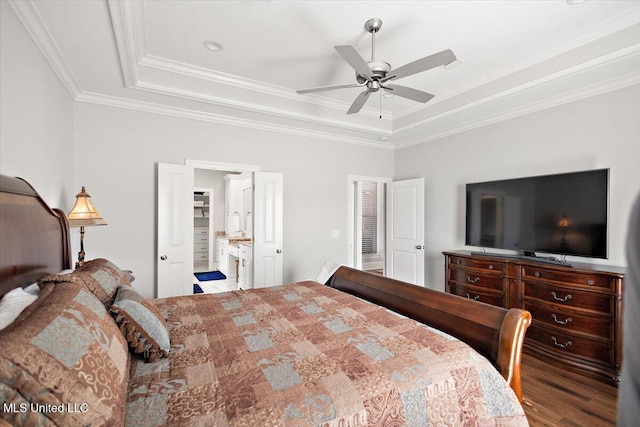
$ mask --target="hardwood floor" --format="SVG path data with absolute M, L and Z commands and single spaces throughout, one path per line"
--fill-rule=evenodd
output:
M 523 406 L 531 427 L 552 426 L 609 427 L 616 425 L 616 404 L 617 388 L 599 381 L 566 371 L 554 366 L 545 363 L 525 353 L 522 362 L 523 391 L 524 401 Z

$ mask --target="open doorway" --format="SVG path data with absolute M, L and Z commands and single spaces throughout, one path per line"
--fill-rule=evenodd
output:
M 354 176 L 349 176 L 349 266 L 381 275 L 385 275 L 385 252 L 386 248 L 385 239 L 385 183 L 391 180 L 387 178 Z
M 206 293 L 236 290 L 249 287 L 252 281 L 248 274 L 251 260 L 252 228 L 253 178 L 247 167 L 226 167 L 215 163 L 209 167 L 194 167 L 194 273 L 199 288 Z M 209 217 L 201 218 L 201 214 Z
M 191 160 L 186 160 L 186 164 L 196 171 L 222 174 L 224 181 L 224 188 L 217 192 L 224 202 L 215 210 L 223 217 L 224 228 L 219 235 L 215 235 L 215 248 L 214 255 L 217 261 L 217 268 L 230 278 L 235 278 L 238 289 L 282 285 L 283 276 L 283 174 L 279 172 L 262 172 L 258 166 Z
M 283 174 L 279 172 L 262 172 L 256 167 L 200 161 L 186 160 L 185 165 L 162 163 L 158 163 L 157 204 L 157 297 L 165 297 L 192 294 L 194 290 L 194 220 L 194 173 L 196 169 L 222 170 L 229 172 L 245 172 L 253 178 L 252 191 L 242 193 L 240 197 L 243 201 L 253 195 L 251 215 L 245 215 L 245 230 L 248 216 L 252 239 L 243 254 L 251 258 L 250 262 L 241 265 L 247 267 L 241 271 L 252 281 L 242 288 L 275 286 L 282 284 L 283 276 Z M 225 263 L 223 258 L 222 265 L 232 265 L 235 274 L 235 265 Z M 229 254 L 229 250 L 219 253 L 224 256 Z M 242 227 L 236 226 L 234 232 L 240 231 Z M 234 247 L 233 251 L 237 250 L 240 258 L 240 248 Z M 225 205 L 224 211 L 229 212 Z
M 369 271 L 406 282 L 424 286 L 424 266 L 425 262 L 424 247 L 424 178 L 420 178 L 395 181 L 387 178 L 354 176 L 348 176 L 348 265 L 354 268 Z M 375 206 L 367 200 L 375 196 Z

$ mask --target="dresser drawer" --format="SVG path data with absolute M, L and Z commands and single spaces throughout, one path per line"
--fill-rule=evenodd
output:
M 449 259 L 449 266 L 456 266 L 472 268 L 482 270 L 486 270 L 490 272 L 504 273 L 506 268 L 504 262 L 498 262 L 490 260 L 486 260 L 479 258 L 469 259 L 471 258 L 458 257 L 450 256 Z
M 197 235 L 204 235 L 208 236 L 209 232 L 209 229 L 206 227 L 194 227 L 194 236 Z
M 209 238 L 208 234 L 203 235 L 201 234 L 194 234 L 194 244 L 198 244 L 203 243 L 208 244 L 209 240 Z
M 484 274 L 461 268 L 452 268 L 450 274 L 450 280 L 466 284 L 486 288 L 490 288 L 504 291 L 504 278 L 500 275 L 492 274 Z
M 606 317 L 589 316 L 577 313 L 573 310 L 563 307 L 554 307 L 532 304 L 525 302 L 524 309 L 530 312 L 535 323 L 540 322 L 569 334 L 575 333 L 588 335 L 592 337 L 608 340 L 613 340 L 614 336 L 613 319 Z
M 534 259 L 476 253 L 465 251 L 445 252 L 445 286 L 447 292 L 502 307 L 518 307 L 531 312 L 533 321 L 526 334 L 525 345 L 528 351 L 543 360 L 562 365 L 567 369 L 614 384 L 619 381 L 621 361 L 623 293 L 625 269 L 593 264 L 578 264 L 568 266 L 546 263 Z
M 593 273 L 560 272 L 546 269 L 527 266 L 523 266 L 521 272 L 522 278 L 526 280 L 565 283 L 574 286 L 586 287 L 586 289 L 595 288 L 603 290 L 605 289 L 614 291 L 614 280 L 610 277 Z
M 194 252 L 208 252 L 209 246 L 207 243 L 195 243 L 194 246 Z
M 526 338 L 531 345 L 536 345 L 531 343 L 532 341 L 556 353 L 561 356 L 566 356 L 580 358 L 603 364 L 609 367 L 614 366 L 614 349 L 612 345 L 602 342 L 579 337 L 573 335 L 558 333 L 535 324 L 533 324 L 527 329 Z
M 449 293 L 468 298 L 469 299 L 497 306 L 504 307 L 506 303 L 504 293 L 498 291 L 494 292 L 481 288 L 477 288 L 463 285 L 450 281 L 448 283 L 449 289 Z
M 603 313 L 610 316 L 613 312 L 614 302 L 614 296 L 610 294 L 584 291 L 558 286 L 527 282 L 525 281 L 522 288 L 523 296 L 526 300 L 531 298 L 548 303 L 555 307 L 568 307 Z
M 202 261 L 208 261 L 208 253 L 206 252 L 194 252 L 194 260 L 195 262 Z

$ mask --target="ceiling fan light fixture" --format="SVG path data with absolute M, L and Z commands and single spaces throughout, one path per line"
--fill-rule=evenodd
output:
M 224 48 L 221 44 L 220 44 L 214 41 L 210 40 L 207 40 L 203 42 L 204 47 L 214 52 L 219 52 L 225 49 Z
M 394 84 L 397 80 L 441 66 L 453 64 L 456 60 L 455 54 L 449 49 L 424 57 L 394 69 L 387 62 L 376 60 L 375 55 L 375 36 L 382 26 L 382 21 L 378 18 L 372 18 L 365 23 L 365 28 L 371 35 L 371 60 L 367 62 L 352 45 L 342 45 L 333 47 L 351 67 L 355 71 L 356 83 L 321 87 L 299 90 L 295 90 L 299 94 L 303 94 L 322 91 L 357 87 L 366 89 L 356 97 L 346 114 L 354 114 L 360 111 L 367 101 L 371 94 L 382 90 L 387 93 L 418 102 L 425 103 L 432 99 L 435 95 L 416 89 Z

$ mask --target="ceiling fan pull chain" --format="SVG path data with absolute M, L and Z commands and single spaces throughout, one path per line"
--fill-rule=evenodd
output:
M 382 108 L 382 90 L 379 91 L 380 95 L 380 107 L 379 105 L 380 110 L 379 114 L 379 118 L 382 119 L 382 114 L 381 116 Z

